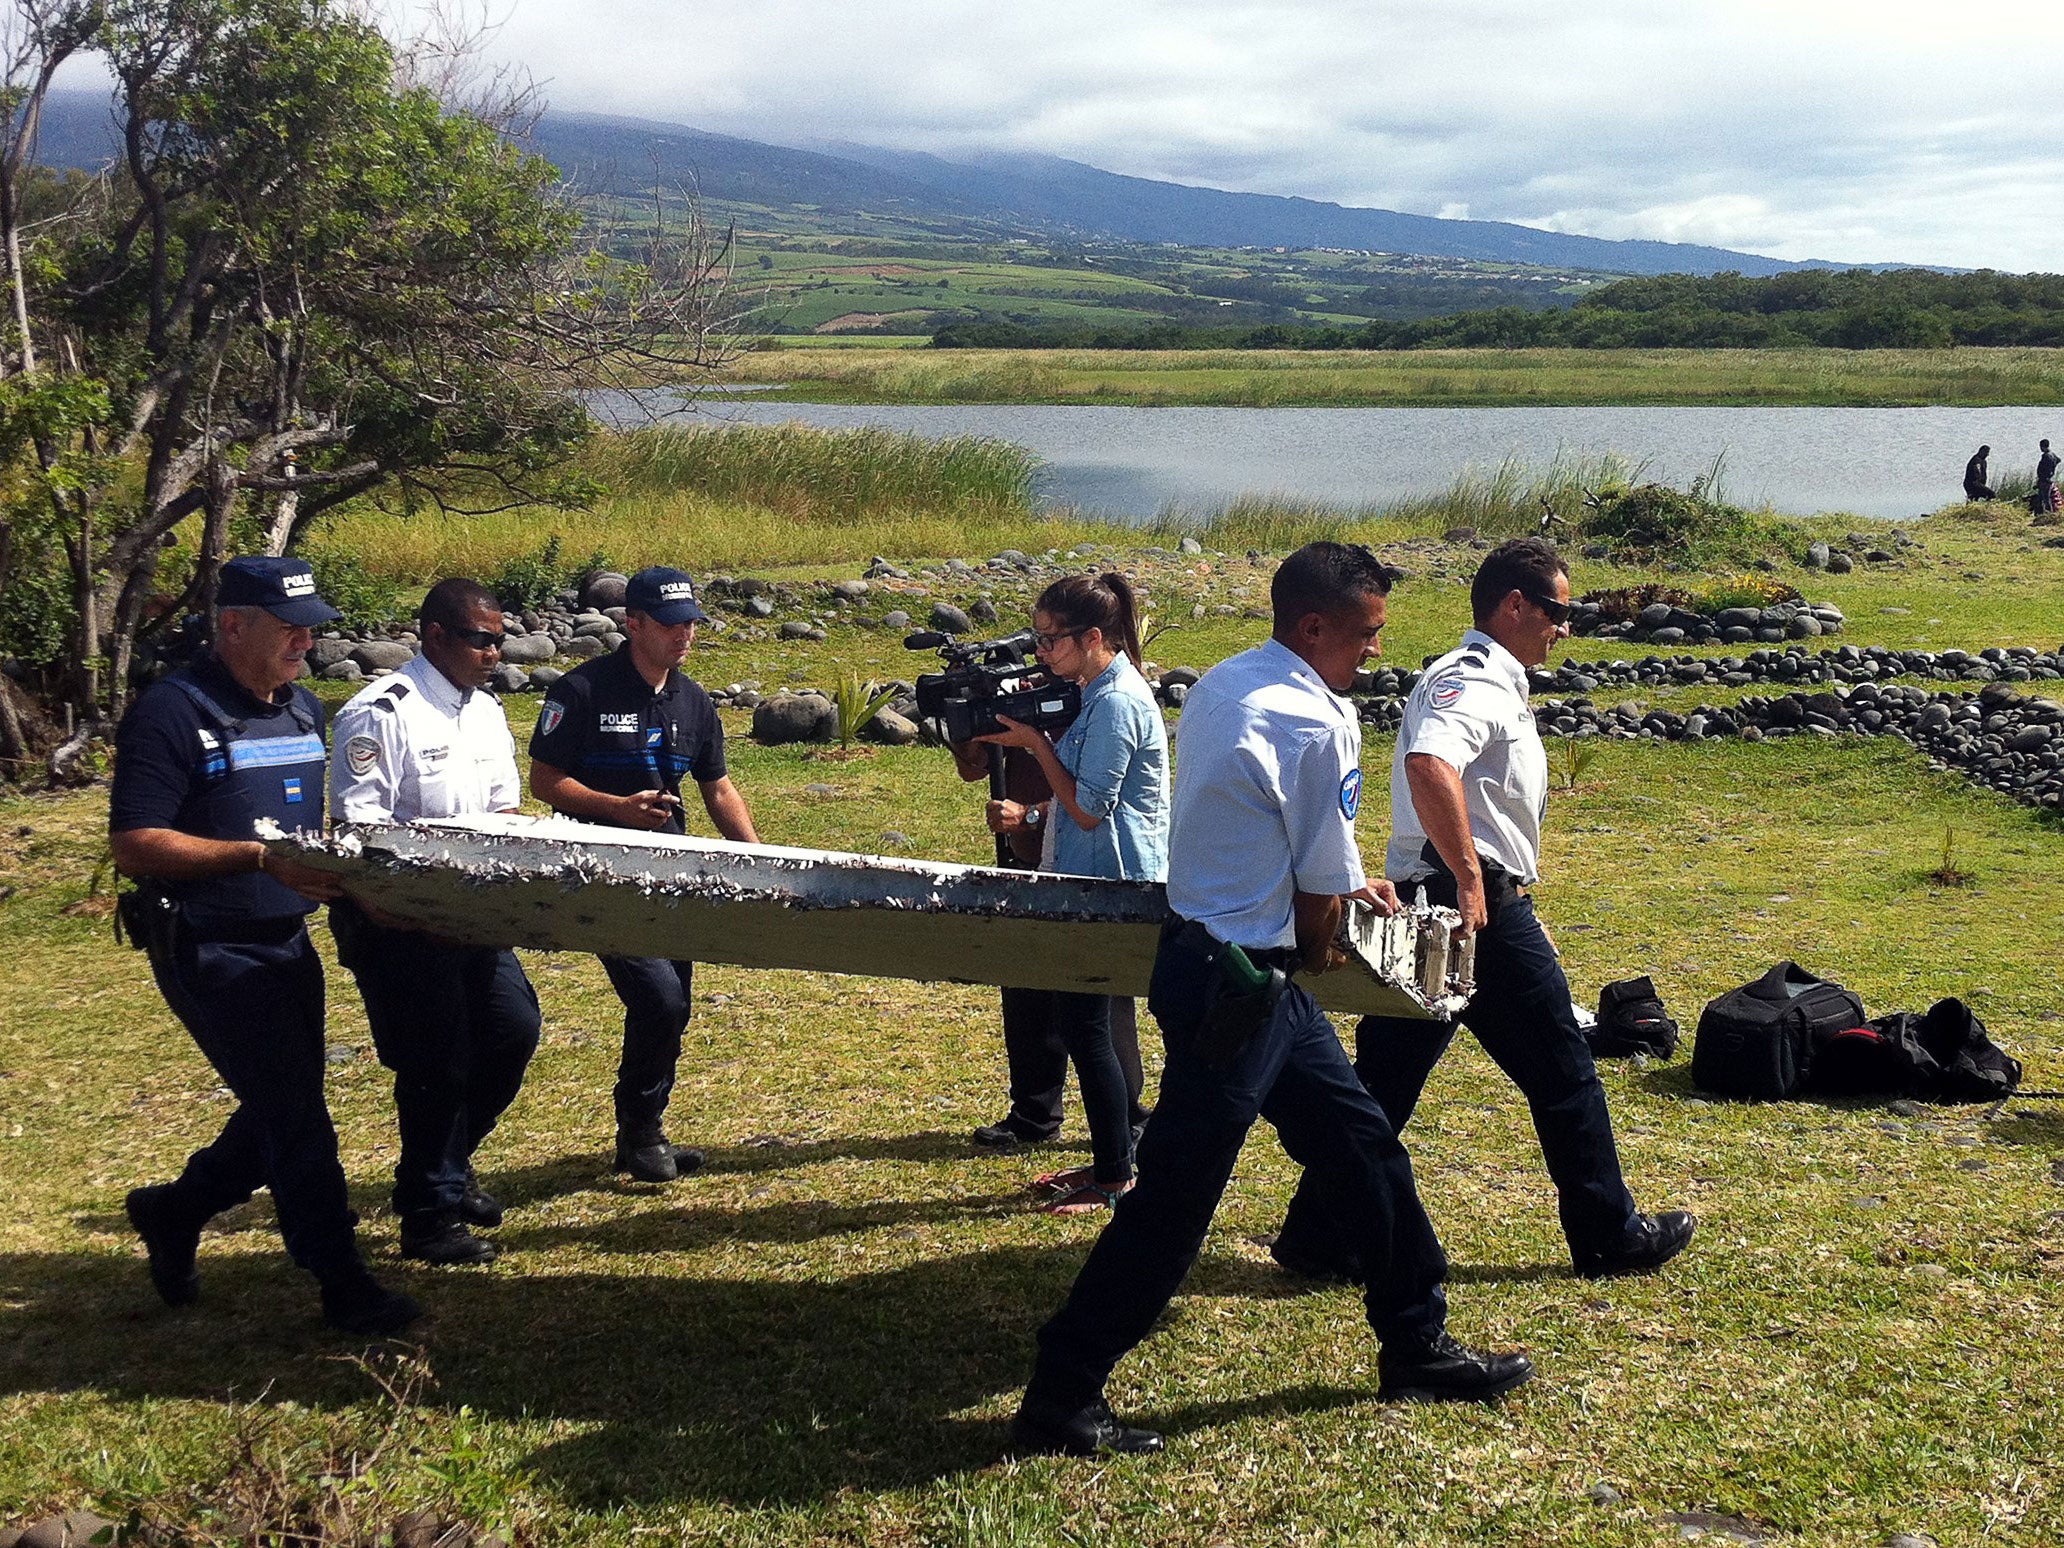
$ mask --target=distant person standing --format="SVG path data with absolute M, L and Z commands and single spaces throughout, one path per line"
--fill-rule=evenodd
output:
M 1966 499 L 1972 501 L 1989 501 L 1995 498 L 1995 491 L 1988 484 L 1988 469 L 1989 445 L 1982 445 L 1967 463 L 1963 478 L 1963 488 Z
M 2056 508 L 2055 478 L 2059 460 L 2048 439 L 2042 439 L 2039 444 L 2040 452 L 2036 470 L 2036 488 L 2030 504 L 2033 512 L 2039 514 L 2046 513 Z

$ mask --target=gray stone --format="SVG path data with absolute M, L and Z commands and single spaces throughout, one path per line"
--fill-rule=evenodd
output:
M 529 680 L 528 674 L 520 667 L 504 662 L 496 667 L 490 679 L 490 686 L 498 692 L 505 693 L 520 692 L 528 686 Z
M 346 1045 L 331 1045 L 325 1049 L 325 1062 L 334 1066 L 352 1062 L 356 1057 L 356 1049 Z
M 351 652 L 350 659 L 355 662 L 370 676 L 400 669 L 412 659 L 415 653 L 409 646 L 393 641 L 369 641 L 359 645 Z
M 559 668 L 548 666 L 541 666 L 529 673 L 532 686 L 540 691 L 547 690 L 565 675 Z
M 811 638 L 816 632 L 808 622 L 789 620 L 780 624 L 778 632 L 779 637 L 785 640 L 801 640 Z
M 24 1529 L 16 1540 L 16 1548 L 76 1548 L 92 1542 L 103 1533 L 107 1534 L 103 1541 L 114 1541 L 115 1524 L 89 1511 L 75 1510 L 43 1518 Z
M 1174 686 L 1193 686 L 1200 678 L 1202 674 L 1199 670 L 1191 667 L 1181 666 L 1164 671 L 1159 680 L 1164 688 Z
M 1592 1484 L 1586 1491 L 1586 1497 L 1594 1503 L 1605 1505 L 1618 1503 L 1621 1498 L 1620 1492 L 1607 1482 L 1600 1480 Z
M 972 625 L 968 615 L 959 608 L 942 601 L 933 603 L 929 617 L 929 625 L 932 629 L 958 635 L 970 632 Z
M 604 639 L 591 635 L 574 637 L 564 643 L 562 653 L 567 656 L 579 659 L 591 659 L 607 654 L 610 648 Z
M 744 606 L 744 611 L 751 617 L 763 619 L 772 617 L 776 610 L 773 600 L 769 596 L 755 594 L 747 597 Z
M 614 626 L 608 618 L 597 615 L 592 617 L 583 617 L 576 620 L 573 629 L 573 638 L 591 637 L 602 638 L 614 632 Z
M 881 621 L 882 627 L 892 630 L 901 630 L 909 628 L 912 622 L 910 614 L 903 609 L 895 609 L 884 615 Z
M 323 679 L 353 683 L 365 681 L 365 674 L 357 662 L 348 659 L 337 662 L 321 671 L 320 675 Z
M 521 666 L 540 665 L 550 661 L 556 653 L 555 643 L 549 634 L 535 633 L 522 635 L 511 635 L 505 639 L 502 650 L 503 663 Z
M 900 746 L 914 745 L 919 740 L 920 728 L 916 722 L 892 709 L 884 707 L 859 732 L 863 740 L 883 745 Z
M 354 642 L 338 638 L 319 638 L 312 642 L 306 658 L 312 672 L 321 675 L 329 668 L 349 659 L 354 648 Z
M 582 607 L 596 610 L 624 605 L 626 599 L 627 577 L 617 572 L 595 571 L 584 577 L 579 594 L 579 602 Z
M 885 830 L 880 836 L 881 841 L 887 848 L 912 848 L 915 842 L 909 835 L 896 830 Z
M 838 720 L 836 706 L 820 696 L 780 693 L 765 700 L 754 708 L 751 732 L 753 740 L 764 745 L 829 742 L 836 735 Z
M 1824 631 L 1824 627 L 1820 620 L 1810 613 L 1796 613 L 1785 624 L 1785 634 L 1792 638 L 1819 637 Z
M 1443 534 L 1443 541 L 1451 543 L 1469 542 L 1474 540 L 1477 536 L 1477 529 L 1469 526 L 1458 526 L 1447 530 Z
M 872 588 L 865 579 L 860 580 L 844 580 L 832 583 L 829 589 L 832 595 L 846 601 L 857 602 L 864 600 Z
M 1807 568 L 1821 570 L 1826 568 L 1831 557 L 1831 549 L 1828 543 L 1816 540 L 1809 545 L 1804 562 Z
M 971 622 L 987 625 L 993 625 L 998 621 L 999 615 L 996 606 L 989 598 L 983 597 L 972 602 L 967 610 Z
M 2049 746 L 2053 735 L 2050 727 L 2042 724 L 2034 724 L 2025 727 L 2014 734 L 2008 744 L 2008 750 L 2019 753 L 2038 752 Z
M 1201 556 L 1204 550 L 1201 544 L 1195 537 L 1186 536 L 1181 539 L 1180 546 L 1181 553 L 1187 556 Z
M 1826 566 L 1827 573 L 1839 575 L 1851 573 L 1854 568 L 1854 559 L 1846 552 L 1834 552 L 1830 556 Z
M 1636 622 L 1643 630 L 1652 630 L 1660 628 L 1667 624 L 1673 611 L 1669 603 L 1657 602 L 1644 607 L 1637 616 Z

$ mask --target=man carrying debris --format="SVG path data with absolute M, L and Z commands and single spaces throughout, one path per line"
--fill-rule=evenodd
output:
M 324 1321 L 352 1333 L 393 1335 L 421 1314 L 415 1300 L 377 1284 L 363 1264 L 325 1092 L 325 994 L 323 970 L 305 924 L 309 913 L 341 891 L 332 877 L 269 853 L 255 829 L 261 818 L 288 829 L 322 830 L 325 756 L 321 704 L 294 680 L 303 672 L 313 627 L 342 617 L 316 591 L 313 572 L 301 559 L 257 557 L 233 559 L 221 570 L 210 650 L 142 692 L 118 727 L 109 829 L 119 871 L 146 884 L 122 899 L 123 914 L 168 1003 L 238 1103 L 215 1139 L 191 1156 L 177 1181 L 137 1188 L 127 1196 L 127 1214 L 147 1247 L 152 1284 L 167 1305 L 188 1305 L 200 1295 L 195 1254 L 206 1221 L 269 1187 L 287 1251 L 319 1281 Z
M 1529 704 L 1528 668 L 1541 665 L 1566 631 L 1570 610 L 1567 566 L 1548 540 L 1534 537 L 1510 540 L 1484 557 L 1471 589 L 1475 623 L 1458 648 L 1427 666 L 1407 703 L 1392 768 L 1392 825 L 1385 870 L 1402 895 L 1423 884 L 1430 899 L 1462 913 L 1461 935 L 1476 934 L 1476 993 L 1459 1017 L 1527 1098 L 1549 1170 L 1558 1190 L 1562 1223 L 1577 1272 L 1592 1277 L 1650 1272 L 1689 1244 L 1695 1223 L 1688 1211 L 1639 1214 L 1623 1180 L 1602 1084 L 1573 1012 L 1568 982 L 1527 892 L 1538 877 L 1541 826 L 1547 803 L 1547 761 Z M 1358 1024 L 1356 1073 L 1397 1131 L 1407 1125 L 1427 1078 L 1453 1038 L 1458 1023 L 1367 1016 Z M 1308 1171 L 1271 1252 L 1294 1274 L 1360 1280 L 1369 1266 L 1358 1253 L 1352 1213 L 1335 1178 L 1316 1166 Z
M 615 653 L 583 663 L 551 686 L 531 741 L 531 791 L 560 814 L 610 826 L 676 834 L 687 831 L 680 786 L 692 777 L 705 812 L 723 838 L 757 844 L 751 811 L 727 775 L 722 723 L 706 690 L 678 670 L 693 644 L 695 623 L 704 619 L 690 576 L 677 569 L 652 566 L 629 578 L 625 599 L 625 643 Z M 624 1007 L 624 1043 L 615 1090 L 615 1168 L 643 1182 L 670 1182 L 701 1167 L 703 1153 L 669 1142 L 662 1126 L 691 1009 L 692 963 L 651 958 L 604 956 L 598 958 Z
M 1329 967 L 1344 896 L 1358 897 L 1387 913 L 1397 905 L 1389 885 L 1366 883 L 1353 831 L 1361 793 L 1359 721 L 1344 696 L 1362 662 L 1378 654 L 1390 576 L 1367 548 L 1321 541 L 1291 554 L 1272 579 L 1273 639 L 1212 668 L 1191 691 L 1178 727 L 1167 894 L 1175 916 L 1163 930 L 1148 998 L 1167 1050 L 1159 1099 L 1137 1149 L 1138 1184 L 1122 1197 L 1059 1313 L 1039 1331 L 1037 1363 L 1011 1432 L 1020 1453 L 1160 1452 L 1162 1436 L 1118 1421 L 1102 1394 L 1115 1363 L 1147 1334 L 1193 1264 L 1253 1121 L 1265 1117 L 1295 1159 L 1340 1180 L 1347 1236 L 1367 1266 L 1366 1316 L 1382 1343 L 1378 1369 L 1383 1396 L 1489 1400 L 1531 1378 L 1525 1355 L 1476 1353 L 1445 1331 L 1445 1257 L 1417 1196 L 1409 1159 L 1384 1112 L 1358 1083 L 1328 1019 L 1290 973 Z
M 379 1059 L 393 1072 L 400 1143 L 392 1201 L 400 1216 L 402 1256 L 442 1265 L 484 1264 L 495 1257 L 495 1247 L 470 1231 L 501 1224 L 503 1208 L 475 1180 L 471 1158 L 518 1092 L 540 1034 L 539 1001 L 512 950 L 461 945 L 387 920 L 347 898 L 331 907 L 339 958 L 359 983 Z M 503 710 L 486 686 L 499 663 L 504 627 L 499 601 L 471 579 L 449 578 L 433 585 L 420 608 L 421 655 L 366 685 L 337 715 L 331 779 L 333 815 L 341 822 L 401 822 L 515 811 L 521 798 L 512 739 Z

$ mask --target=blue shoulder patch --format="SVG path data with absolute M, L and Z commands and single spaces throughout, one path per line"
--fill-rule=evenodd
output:
M 1343 777 L 1339 792 L 1340 807 L 1345 817 L 1351 822 L 1356 819 L 1361 801 L 1363 785 L 1363 773 L 1357 768 L 1350 771 Z

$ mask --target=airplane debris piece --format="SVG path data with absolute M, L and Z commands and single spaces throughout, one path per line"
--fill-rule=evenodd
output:
M 354 897 L 402 921 L 456 941 L 878 976 L 1138 996 L 1146 995 L 1160 927 L 1170 914 L 1160 884 L 1029 873 L 1018 870 L 633 832 L 561 819 L 505 815 L 468 820 L 345 826 L 328 838 L 306 833 L 267 835 L 274 850 L 339 877 Z M 1467 998 L 1470 950 L 1450 954 L 1453 912 L 1419 906 L 1386 920 L 1355 904 L 1343 939 L 1350 965 L 1304 981 L 1328 1010 L 1419 1018 L 1454 1015 Z

